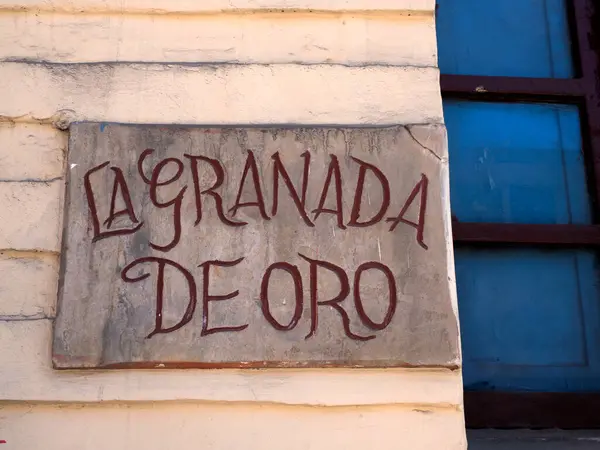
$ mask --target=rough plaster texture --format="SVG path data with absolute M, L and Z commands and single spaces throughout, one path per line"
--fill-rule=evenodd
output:
M 67 143 L 67 139 L 65 134 L 53 128 L 37 124 L 17 124 L 5 123 L 0 125 L 0 181 L 23 181 L 32 180 L 45 181 L 62 177 L 64 170 L 63 164 Z
M 402 66 L 434 67 L 437 61 L 434 22 L 432 17 L 382 16 L 365 16 L 354 14 L 317 15 L 308 13 L 291 15 L 287 13 L 227 14 L 196 16 L 169 15 L 154 17 L 135 15 L 126 16 L 94 14 L 16 13 L 0 14 L 0 59 L 15 60 L 41 60 L 53 62 L 104 62 L 108 61 L 183 62 L 191 63 L 208 62 L 279 64 L 289 63 L 312 64 L 322 63 L 351 65 L 380 64 Z
M 58 256 L 45 253 L 34 253 L 24 254 L 7 251 L 0 251 L 0 319 L 7 320 L 22 320 L 46 318 L 54 318 L 57 288 L 58 270 Z
M 64 185 L 61 179 L 52 181 L 22 182 L 0 182 L 0 221 L 2 228 L 0 235 L 0 249 L 32 250 L 58 252 L 60 247 L 61 227 L 61 202 Z
M 136 127 L 87 123 L 72 125 L 69 146 L 69 170 L 61 294 L 54 343 L 54 362 L 58 368 L 95 367 L 149 362 L 155 364 L 201 363 L 269 366 L 314 365 L 377 366 L 458 366 L 457 320 L 452 308 L 447 272 L 444 200 L 440 197 L 446 168 L 445 153 L 439 154 L 417 142 L 412 130 L 430 142 L 431 147 L 444 148 L 446 139 L 444 126 L 369 128 L 255 128 L 219 128 Z M 219 218 L 217 201 L 211 195 L 194 195 L 216 184 L 216 172 L 206 160 L 197 161 L 196 170 L 185 155 L 208 157 L 222 165 L 224 183 L 217 188 L 227 219 Z M 305 202 L 295 205 L 284 181 L 285 173 Z M 207 261 L 236 261 L 231 267 L 215 264 L 211 273 L 197 269 Z M 342 274 L 336 276 L 331 267 L 310 268 L 307 258 L 338 266 Z M 155 189 L 139 174 L 139 167 L 164 186 Z M 111 224 L 110 215 L 126 206 L 130 202 L 129 211 Z M 281 263 L 289 265 L 272 273 L 270 281 L 265 274 L 269 266 Z M 260 201 L 264 207 L 242 206 L 237 215 L 232 206 Z M 274 155 L 278 155 L 286 173 L 275 172 Z M 209 301 L 210 297 L 235 292 L 232 298 Z M 244 168 L 256 158 L 256 176 Z M 139 155 L 147 148 L 155 149 L 143 162 Z M 161 260 L 168 265 L 163 276 L 158 268 Z M 328 209 L 323 218 L 313 212 L 320 208 Z M 125 176 L 116 188 L 118 169 Z M 105 235 L 124 229 L 127 235 Z M 325 302 L 337 298 L 336 309 Z M 339 178 L 331 178 L 334 168 L 340 171 Z M 407 222 L 390 225 L 398 217 Z M 359 176 L 360 161 L 367 164 Z M 181 178 L 167 183 L 177 172 Z M 231 227 L 232 220 L 246 225 Z
M 216 449 L 238 449 L 245 448 L 302 450 L 306 449 L 323 450 L 337 449 L 354 450 L 369 448 L 403 450 L 429 450 L 433 449 L 460 450 L 465 448 L 462 414 L 454 410 L 430 410 L 396 407 L 330 408 L 236 405 L 204 405 L 177 403 L 168 405 L 45 406 L 17 405 L 0 406 L 0 433 L 9 446 L 20 449 L 89 450 L 109 447 L 115 450 L 127 450 L 141 448 L 148 450 L 203 448 Z
M 247 124 L 281 123 L 322 124 L 391 124 L 438 123 L 443 120 L 437 68 L 389 67 L 384 66 L 350 67 L 323 65 L 201 65 L 197 66 L 144 64 L 82 64 L 66 65 L 11 63 L 0 63 L 0 79 L 15 80 L 0 85 L 0 116 L 21 119 L 53 119 L 61 110 L 65 121 L 106 121 L 132 123 Z

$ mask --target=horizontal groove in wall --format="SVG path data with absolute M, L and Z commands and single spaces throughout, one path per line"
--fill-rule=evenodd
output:
M 25 250 L 12 249 L 4 248 L 0 248 L 0 260 L 4 259 L 8 259 L 15 258 L 13 259 L 24 258 L 45 258 L 49 257 L 54 258 L 60 254 L 59 252 L 47 251 Z
M 433 10 L 373 9 L 337 9 L 339 10 L 284 8 L 240 9 L 202 10 L 183 11 L 177 10 L 172 11 L 162 10 L 148 10 L 144 9 L 136 10 L 100 9 L 94 8 L 86 10 L 68 7 L 67 8 L 27 7 L 4 7 L 0 4 L 0 15 L 5 14 L 25 13 L 34 14 L 56 14 L 75 15 L 81 17 L 86 16 L 121 17 L 131 17 L 142 16 L 152 18 L 162 17 L 166 18 L 191 19 L 198 18 L 231 17 L 250 16 L 256 18 L 277 17 L 291 19 L 302 17 L 311 18 L 315 20 L 348 17 L 385 20 L 414 19 L 421 20 L 434 18 Z
M 257 12 L 286 12 L 292 14 L 298 12 L 309 12 L 314 14 L 336 12 L 351 12 L 385 14 L 394 13 L 407 14 L 432 14 L 435 0 L 298 0 L 164 0 L 4 0 L 0 0 L 0 10 L 17 11 L 45 11 L 79 13 L 94 12 L 125 14 L 123 13 L 144 14 L 209 14 L 230 12 L 251 14 Z
M 0 248 L 0 259 L 5 258 L 35 258 L 33 257 L 43 258 L 49 256 L 60 257 L 60 251 L 56 251 L 41 249 L 38 250 L 34 249 L 7 248 L 6 248 Z
M 136 66 L 140 67 L 147 66 L 159 66 L 167 68 L 172 67 L 191 68 L 213 68 L 231 66 L 236 67 L 253 66 L 258 67 L 262 66 L 267 67 L 288 66 L 309 67 L 335 67 L 353 69 L 367 68 L 428 69 L 438 69 L 438 67 L 433 65 L 416 65 L 406 64 L 398 65 L 378 62 L 368 63 L 346 63 L 314 62 L 314 63 L 298 61 L 284 62 L 248 63 L 236 61 L 195 61 L 191 62 L 185 61 L 165 61 L 115 60 L 89 61 L 67 61 L 65 62 L 41 59 L 8 57 L 6 58 L 0 58 L 0 63 L 15 63 L 33 65 L 51 66 L 58 67 L 63 66 L 68 67 L 85 66 L 89 67 L 98 66 Z
M 445 403 L 390 403 L 350 404 L 337 405 L 292 403 L 285 403 L 265 401 L 212 401 L 178 399 L 174 400 L 162 400 L 158 401 L 152 400 L 127 401 L 115 400 L 89 401 L 24 401 L 0 400 L 0 407 L 35 406 L 54 406 L 62 408 L 138 408 L 142 409 L 146 407 L 152 408 L 182 405 L 195 406 L 205 406 L 218 408 L 223 407 L 265 407 L 280 408 L 284 410 L 309 411 L 313 410 L 347 412 L 357 411 L 368 412 L 400 410 L 406 410 L 423 413 L 444 412 L 462 412 L 462 405 Z
M 323 65 L 306 66 L 290 64 L 280 65 L 236 65 L 218 64 L 198 66 L 155 64 L 53 64 L 0 62 L 0 79 L 8 81 L 0 85 L 0 120 L 8 121 L 29 119 L 54 122 L 63 127 L 74 121 L 175 124 L 329 124 L 359 124 L 366 125 L 442 123 L 442 112 L 438 70 L 434 68 L 390 67 L 383 66 L 361 67 L 346 67 Z
M 54 317 L 43 314 L 21 315 L 14 314 L 8 315 L 4 315 L 0 314 L 0 322 L 10 322 L 31 321 L 44 320 L 53 319 Z
M 0 179 L 0 183 L 50 183 L 54 181 L 61 180 L 63 179 L 63 176 L 56 176 L 58 177 L 48 178 L 26 178 L 18 179 L 20 178 L 14 179 Z
M 0 18 L 0 60 L 26 60 L 56 62 L 105 62 L 109 61 L 171 63 L 216 63 L 301 64 L 380 65 L 433 67 L 437 65 L 434 17 L 361 17 L 340 14 L 315 17 L 309 14 L 294 14 L 218 15 L 211 17 L 166 16 L 162 17 L 132 16 L 108 16 L 101 14 L 80 15 L 47 13 L 3 13 Z

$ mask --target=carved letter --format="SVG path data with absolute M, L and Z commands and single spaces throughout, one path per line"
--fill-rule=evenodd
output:
M 374 330 L 383 330 L 390 324 L 395 312 L 397 304 L 397 297 L 396 284 L 394 276 L 390 269 L 382 263 L 372 261 L 361 264 L 356 271 L 354 278 L 354 296 L 355 304 L 359 317 L 364 325 Z M 365 312 L 360 294 L 360 279 L 363 272 L 371 269 L 378 269 L 385 275 L 388 283 L 389 301 L 389 305 L 385 316 L 382 322 L 378 323 L 371 320 Z
M 320 214 L 324 212 L 335 214 L 337 217 L 338 228 L 342 229 L 346 229 L 343 223 L 343 212 L 342 189 L 342 185 L 341 174 L 338 160 L 335 155 L 330 155 L 331 159 L 328 169 L 328 171 L 320 199 L 317 209 L 313 210 L 315 214 L 314 219 L 316 221 Z M 329 209 L 324 207 L 332 177 L 334 178 L 336 205 L 336 209 Z
M 98 217 L 98 212 L 90 179 L 91 175 L 109 165 L 109 160 L 89 170 L 84 176 L 84 186 L 92 223 L 94 235 L 92 241 L 95 242 L 112 236 L 133 234 L 142 227 L 143 222 L 132 228 L 127 228 L 101 232 L 100 227 L 100 221 Z M 122 214 L 128 214 L 133 223 L 137 223 L 138 221 L 133 210 L 130 194 L 120 169 L 112 168 L 115 173 L 115 178 L 110 210 L 110 216 L 105 222 L 109 229 L 112 224 L 112 220 Z M 118 184 L 121 188 L 123 198 L 126 205 L 126 209 L 118 212 L 114 212 Z
M 196 209 L 197 215 L 195 225 L 199 224 L 202 218 L 202 200 L 201 196 L 205 194 L 213 197 L 218 217 L 225 225 L 236 227 L 242 226 L 248 224 L 245 222 L 238 222 L 230 220 L 225 216 L 223 208 L 223 201 L 219 193 L 215 192 L 222 184 L 225 178 L 225 173 L 221 164 L 218 160 L 202 156 L 197 156 L 185 154 L 183 155 L 190 160 L 193 181 L 194 185 Z M 211 167 L 216 177 L 215 181 L 211 187 L 201 191 L 199 182 L 198 165 L 198 160 L 207 162 Z
M 264 199 L 262 193 L 259 177 L 259 174 L 255 158 L 252 151 L 248 149 L 248 154 L 241 180 L 236 200 L 234 206 L 228 211 L 232 211 L 232 217 L 236 214 L 238 209 L 241 207 L 257 206 L 259 208 L 260 214 L 265 220 L 270 220 L 270 219 L 266 212 Z M 241 203 L 240 200 L 242 195 L 245 181 L 249 171 L 251 173 L 253 185 L 256 196 L 256 201 L 252 202 L 245 202 Z
M 111 167 L 111 170 L 115 173 L 115 177 L 113 185 L 113 189 L 110 207 L 109 216 L 104 223 L 109 230 L 113 221 L 121 215 L 127 215 L 131 222 L 135 223 L 139 222 L 135 215 L 129 190 L 122 171 L 120 168 L 115 167 Z M 125 208 L 115 212 L 117 195 L 120 188 L 121 192 L 121 196 L 125 204 Z
M 373 165 L 353 157 L 350 157 L 360 165 L 359 173 L 355 193 L 353 205 L 348 226 L 361 227 L 366 227 L 378 223 L 383 217 L 390 203 L 390 194 L 389 183 L 383 172 Z M 380 183 L 382 190 L 382 202 L 379 210 L 376 215 L 366 221 L 360 222 L 359 221 L 362 198 L 367 169 L 369 170 L 376 176 Z
M 311 326 L 310 333 L 304 338 L 307 339 L 314 335 L 316 331 L 318 323 L 318 306 L 330 306 L 339 313 L 342 319 L 343 327 L 346 335 L 352 339 L 363 341 L 374 339 L 374 335 L 364 337 L 354 334 L 350 329 L 350 320 L 348 314 L 340 304 L 348 296 L 350 289 L 347 275 L 342 268 L 331 263 L 324 261 L 315 260 L 300 254 L 298 255 L 310 263 Z M 340 282 L 340 293 L 331 300 L 323 301 L 318 301 L 317 294 L 317 269 L 319 266 L 329 270 L 335 274 Z
M 301 199 L 298 194 L 281 160 L 278 151 L 271 157 L 274 161 L 273 176 L 273 189 L 272 216 L 276 215 L 278 209 L 279 185 L 279 175 L 280 173 L 286 185 L 294 203 L 306 225 L 313 227 L 315 227 L 307 215 L 305 209 L 306 193 L 308 185 L 308 179 L 310 159 L 310 153 L 307 151 L 301 155 L 305 160 L 304 164 Z
M 201 336 L 209 335 L 217 332 L 238 331 L 244 330 L 248 325 L 220 327 L 209 328 L 208 322 L 209 320 L 209 313 L 208 309 L 210 301 L 221 301 L 230 299 L 235 297 L 239 294 L 239 290 L 223 295 L 209 295 L 209 276 L 211 264 L 218 267 L 230 267 L 239 264 L 244 259 L 243 257 L 232 261 L 207 261 L 199 265 L 203 270 L 203 300 L 202 327 Z
M 425 219 L 427 200 L 427 195 L 428 179 L 423 173 L 421 179 L 417 184 L 416 184 L 397 217 L 391 217 L 386 219 L 387 222 L 392 222 L 392 225 L 389 231 L 393 231 L 400 222 L 414 227 L 417 231 L 417 241 L 421 247 L 427 250 L 428 246 L 423 242 L 423 238 L 425 223 Z M 419 210 L 418 223 L 410 221 L 404 218 L 404 215 L 416 197 L 420 190 L 421 193 L 420 198 L 420 206 Z
M 166 158 L 156 165 L 154 169 L 149 183 L 150 187 L 149 193 L 150 199 L 155 206 L 159 208 L 166 208 L 173 205 L 173 213 L 174 235 L 170 243 L 163 246 L 150 243 L 150 246 L 155 249 L 166 252 L 175 247 L 179 241 L 181 236 L 181 208 L 184 194 L 188 186 L 183 187 L 173 199 L 167 202 L 159 202 L 157 194 L 157 187 L 164 186 L 173 183 L 181 177 L 184 167 L 182 162 L 176 158 Z M 163 181 L 159 181 L 161 171 L 170 163 L 175 163 L 177 166 L 177 171 L 170 179 Z
M 263 277 L 261 285 L 261 292 L 260 296 L 262 312 L 267 321 L 277 330 L 286 331 L 293 329 L 300 320 L 303 310 L 303 293 L 302 278 L 297 266 L 284 262 L 279 262 L 273 264 L 268 267 Z M 295 291 L 295 306 L 294 313 L 290 321 L 287 325 L 280 324 L 273 316 L 270 311 L 268 295 L 268 287 L 271 274 L 276 269 L 280 269 L 290 274 L 294 283 Z
M 146 338 L 150 338 L 156 334 L 172 332 L 186 325 L 193 317 L 196 305 L 196 286 L 194 278 L 187 270 L 177 263 L 167 259 L 155 257 L 144 257 L 134 261 L 128 265 L 122 270 L 121 275 L 122 280 L 126 282 L 134 282 L 141 281 L 149 277 L 150 273 L 145 273 L 136 277 L 129 277 L 126 272 L 138 265 L 149 262 L 156 262 L 158 266 L 157 283 L 156 288 L 157 292 L 156 297 L 155 328 Z M 187 280 L 190 300 L 182 319 L 176 325 L 166 328 L 162 328 L 163 305 L 164 287 L 164 270 L 167 265 L 175 268 L 180 271 Z

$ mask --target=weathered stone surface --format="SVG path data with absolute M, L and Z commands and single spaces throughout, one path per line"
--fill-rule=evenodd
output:
M 457 320 L 452 305 L 447 259 L 446 200 L 443 196 L 446 173 L 444 126 L 337 129 L 209 128 L 75 124 L 71 129 L 62 272 L 58 316 L 55 328 L 53 359 L 56 368 L 179 366 L 183 367 L 344 366 L 455 366 L 459 364 Z

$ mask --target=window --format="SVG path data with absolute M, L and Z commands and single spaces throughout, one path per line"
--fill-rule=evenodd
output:
M 600 28 L 594 0 L 437 0 L 437 33 L 445 120 L 448 129 L 451 195 L 458 297 L 462 336 L 466 418 L 468 427 L 547 427 L 578 428 L 600 427 L 600 275 L 600 89 L 599 42 L 593 31 Z

